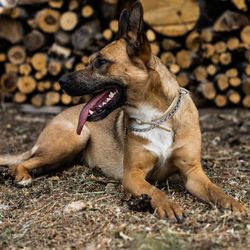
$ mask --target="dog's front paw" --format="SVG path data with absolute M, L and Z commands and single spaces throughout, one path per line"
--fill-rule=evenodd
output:
M 216 205 L 220 208 L 228 210 L 230 210 L 234 213 L 240 215 L 246 216 L 247 214 L 247 209 L 239 202 L 233 198 L 229 196 L 225 195 L 224 196 L 217 200 L 217 201 Z
M 19 187 L 23 187 L 31 185 L 32 181 L 32 177 L 28 174 L 23 174 L 21 175 L 17 175 L 15 178 L 16 185 L 21 186 Z
M 177 203 L 167 199 L 167 197 L 161 197 L 159 198 L 153 197 L 151 201 L 151 205 L 155 210 L 158 215 L 161 219 L 167 219 L 173 222 L 182 222 L 184 218 L 183 210 L 182 209 Z

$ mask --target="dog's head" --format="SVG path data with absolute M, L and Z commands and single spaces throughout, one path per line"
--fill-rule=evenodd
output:
M 132 105 L 139 98 L 145 87 L 145 83 L 148 79 L 148 71 L 147 64 L 151 56 L 151 51 L 150 46 L 143 31 L 143 10 L 140 2 L 135 2 L 129 11 L 124 9 L 120 15 L 118 39 L 105 47 L 97 53 L 91 56 L 89 66 L 82 70 L 64 75 L 60 78 L 59 82 L 61 86 L 69 95 L 78 96 L 89 94 L 94 95 L 83 109 L 80 115 L 78 130 L 79 134 L 86 121 L 96 121 L 104 118 L 114 110 L 123 105 Z

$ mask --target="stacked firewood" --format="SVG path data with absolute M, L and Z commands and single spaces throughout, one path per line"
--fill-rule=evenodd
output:
M 90 55 L 97 51 L 115 38 L 118 27 L 118 15 L 121 9 L 134 1 L 102 0 L 83 1 L 73 0 L 64 1 L 60 0 L 43 1 L 31 0 L 20 0 L 18 5 L 13 8 L 0 10 L 0 93 L 8 100 L 12 99 L 18 103 L 30 103 L 35 106 L 52 105 L 72 105 L 84 101 L 80 98 L 72 98 L 61 91 L 57 81 L 62 74 L 86 67 Z M 250 108 L 250 0 L 213 0 L 209 1 L 181 0 L 157 1 L 141 0 L 145 11 L 146 33 L 154 54 L 159 56 L 163 62 L 176 77 L 180 84 L 193 92 L 200 104 L 214 104 L 218 107 L 238 105 Z

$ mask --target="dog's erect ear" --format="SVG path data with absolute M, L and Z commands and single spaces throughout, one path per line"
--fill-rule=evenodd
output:
M 145 35 L 143 28 L 144 24 L 143 19 L 143 9 L 142 4 L 138 1 L 136 1 L 132 6 L 128 17 L 127 38 L 128 45 L 127 50 L 129 55 L 133 57 L 133 56 L 137 56 L 138 57 L 145 63 L 150 59 L 151 53 L 151 49 L 148 41 Z
M 118 38 L 123 38 L 121 37 L 125 38 L 127 33 L 128 23 L 128 15 L 129 17 L 127 9 L 124 9 L 120 15 L 119 22 Z

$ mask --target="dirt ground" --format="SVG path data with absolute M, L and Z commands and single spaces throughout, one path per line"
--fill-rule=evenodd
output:
M 105 177 L 97 170 L 92 171 L 82 166 L 75 166 L 69 169 L 36 178 L 31 187 L 25 188 L 17 188 L 5 168 L 0 169 L 0 249 L 136 249 L 144 250 L 151 249 L 238 249 L 250 249 L 250 223 L 249 218 L 242 219 L 233 217 L 229 212 L 222 213 L 215 208 L 201 202 L 185 191 L 183 185 L 178 176 L 171 177 L 161 188 L 185 209 L 187 217 L 183 223 L 177 224 L 158 219 L 154 214 L 131 211 L 128 207 L 128 196 L 123 193 L 120 183 Z M 250 158 L 250 111 L 234 109 L 230 110 L 200 110 L 203 139 L 203 166 L 209 177 L 227 193 L 237 198 L 249 208 L 250 204 L 249 166 Z M 5 110 L 0 110 L 0 153 L 14 153 L 22 151 L 32 146 L 37 136 L 51 116 L 38 114 L 23 114 L 12 108 Z M 78 200 L 77 207 L 70 208 Z

